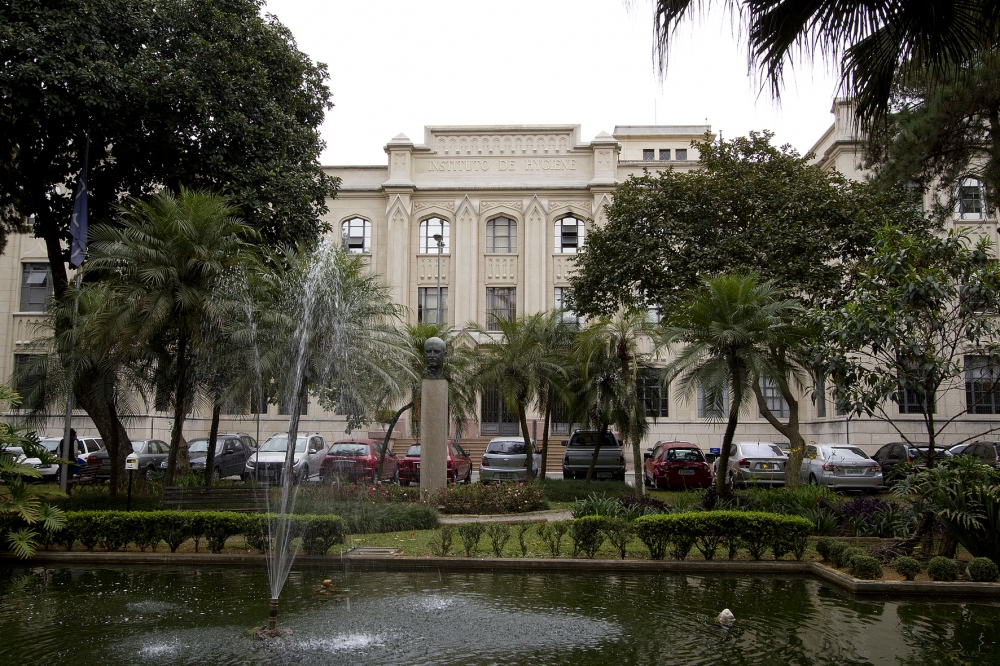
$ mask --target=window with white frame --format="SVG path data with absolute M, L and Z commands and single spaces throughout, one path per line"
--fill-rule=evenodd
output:
M 344 221 L 342 224 L 342 245 L 345 251 L 352 254 L 370 254 L 371 250 L 371 222 L 358 216 Z
M 969 356 L 964 358 L 967 408 L 969 414 L 1000 414 L 1000 366 L 995 362 L 991 363 L 989 356 Z
M 930 413 L 932 414 L 936 412 L 934 395 L 926 396 L 923 392 L 907 388 L 898 392 L 896 396 L 900 414 L 919 414 Z M 925 405 L 930 406 L 925 412 Z
M 487 252 L 492 253 L 517 253 L 517 221 L 504 217 L 499 217 L 487 221 Z
M 788 418 L 790 413 L 788 404 L 782 395 L 777 384 L 773 380 L 765 378 L 761 378 L 760 383 L 760 388 L 765 404 L 772 415 L 778 418 Z M 759 415 L 763 417 L 762 410 Z
M 23 398 L 19 408 L 23 410 L 39 410 L 45 405 L 45 385 L 44 356 L 35 354 L 14 354 L 14 370 L 12 387 Z
M 440 320 L 438 317 L 438 291 L 437 287 L 422 287 L 418 289 L 418 322 L 430 324 L 444 323 L 448 321 L 448 287 L 441 287 L 441 299 Z
M 562 253 L 575 254 L 583 247 L 585 232 L 585 226 L 583 221 L 571 216 L 562 218 L 556 221 L 554 227 L 554 253 Z
M 699 418 L 718 419 L 722 419 L 728 417 L 728 395 L 725 388 L 709 388 L 699 387 L 697 390 L 697 409 Z
M 688 158 L 687 153 L 687 149 L 675 149 L 675 159 L 681 161 L 686 161 Z
M 441 252 L 447 254 L 450 248 L 449 239 L 449 223 L 445 220 L 436 217 L 432 217 L 421 221 L 419 227 L 419 253 L 424 254 L 436 254 L 438 251 L 438 243 L 433 236 L 440 235 L 442 244 L 441 248 Z
M 52 298 L 52 283 L 50 267 L 48 263 L 23 263 L 22 268 L 22 275 L 20 299 L 20 312 L 35 312 L 44 311 Z
M 956 207 L 956 214 L 959 219 L 981 219 L 985 217 L 984 193 L 982 183 L 978 178 L 963 178 L 958 184 Z
M 645 416 L 655 418 L 665 418 L 669 416 L 668 390 L 661 383 L 662 370 L 651 368 L 646 368 L 638 373 L 636 391 L 644 406 Z
M 554 299 L 553 308 L 562 312 L 562 318 L 564 321 L 573 322 L 578 324 L 582 324 L 582 318 L 572 311 L 568 309 L 566 303 L 570 289 L 566 287 L 554 287 Z
M 655 153 L 654 149 L 642 149 L 642 159 L 645 161 L 651 161 L 655 159 L 654 157 Z
M 511 319 L 516 316 L 516 287 L 486 287 L 486 318 L 487 330 L 492 331 L 500 330 L 498 324 L 498 318 Z

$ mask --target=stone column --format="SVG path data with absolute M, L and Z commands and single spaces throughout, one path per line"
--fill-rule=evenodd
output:
M 421 396 L 421 430 L 420 485 L 421 493 L 429 492 L 431 494 L 446 486 L 447 480 L 448 395 L 448 381 L 444 379 L 423 379 L 422 383 Z

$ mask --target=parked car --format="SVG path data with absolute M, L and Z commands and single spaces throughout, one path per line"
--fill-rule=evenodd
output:
M 568 441 L 562 441 L 567 450 L 563 457 L 562 467 L 564 479 L 585 478 L 590 467 L 596 443 L 601 433 L 596 430 L 578 430 L 573 433 Z M 624 481 L 626 468 L 624 455 L 619 439 L 609 430 L 605 435 L 594 470 L 594 479 L 612 479 Z
M 515 480 L 526 481 L 528 477 L 525 463 L 526 453 L 523 438 L 493 438 L 487 445 L 486 450 L 480 462 L 479 479 L 481 483 Z M 534 447 L 534 440 L 532 440 L 533 453 L 531 478 L 537 478 L 541 463 L 541 456 Z
M 287 433 L 278 433 L 267 439 L 251 456 L 245 465 L 245 474 L 259 481 L 270 483 L 281 483 L 288 440 Z M 322 436 L 317 433 L 305 433 L 297 435 L 294 452 L 292 482 L 299 484 L 318 474 L 322 461 L 329 447 Z
M 246 442 L 237 434 L 221 434 L 216 438 L 214 465 L 214 475 L 216 479 L 231 476 L 238 476 L 242 479 L 246 478 L 246 464 L 253 452 Z M 207 460 L 208 438 L 200 438 L 191 441 L 188 448 L 189 460 L 192 471 L 204 473 Z
M 36 480 L 41 483 L 58 481 L 59 476 L 59 465 L 51 464 L 43 464 L 40 458 L 34 457 L 24 459 L 25 464 L 32 465 L 42 476 Z M 39 442 L 48 452 L 58 456 L 59 455 L 58 446 L 61 439 L 48 437 L 46 438 L 40 438 Z
M 382 443 L 367 439 L 339 440 L 331 445 L 321 463 L 319 474 L 322 482 L 329 483 L 339 478 L 352 482 L 362 481 L 374 483 L 378 474 L 379 454 Z M 381 480 L 399 482 L 399 463 L 395 453 L 390 450 L 385 453 Z
M 788 457 L 777 444 L 770 442 L 739 442 L 732 445 L 727 470 L 716 469 L 716 473 L 725 474 L 730 485 L 737 486 L 757 485 L 782 486 L 785 482 L 785 467 Z
M 830 445 L 810 444 L 805 447 L 805 452 L 800 471 L 800 479 L 804 483 L 829 487 L 842 490 L 876 491 L 884 486 L 884 481 L 881 466 L 858 447 L 842 445 Z
M 169 447 L 166 442 L 150 439 L 152 440 L 135 440 L 131 442 L 133 450 L 139 457 L 139 472 L 145 475 L 147 479 L 152 480 L 157 470 L 166 468 L 166 463 Z M 106 480 L 110 478 L 111 472 L 111 464 L 109 452 L 105 449 L 88 456 L 87 461 L 88 465 L 93 464 L 98 466 L 96 480 Z
M 447 482 L 452 483 L 471 483 L 472 467 L 471 457 L 458 445 L 451 440 L 447 441 Z M 399 480 L 401 485 L 407 486 L 411 483 L 420 483 L 420 466 L 421 444 L 414 444 L 409 447 L 404 458 L 400 461 L 399 470 Z
M 668 442 L 658 442 L 644 455 L 643 470 L 643 482 L 647 487 L 666 488 L 676 487 L 685 488 L 711 487 L 713 480 L 713 471 L 700 448 L 688 442 L 672 441 Z
M 982 462 L 995 468 L 1000 470 L 1000 443 L 987 441 L 977 441 L 971 443 L 959 444 L 948 449 L 949 453 L 954 456 L 961 455 L 968 455 L 976 457 Z
M 91 454 L 98 454 L 104 451 L 103 439 L 91 437 L 78 438 L 76 464 L 70 468 L 70 476 L 76 475 L 88 464 L 87 460 Z M 42 464 L 39 458 L 26 458 L 24 462 L 34 466 L 42 475 L 41 482 L 51 482 L 58 481 L 59 475 L 59 465 L 51 464 Z M 42 445 L 50 452 L 58 456 L 60 455 L 59 445 L 62 440 L 62 437 L 46 437 L 39 440 Z
M 885 483 L 889 484 L 912 473 L 912 469 L 926 466 L 926 458 L 929 448 L 927 443 L 892 442 L 881 447 L 872 457 L 881 466 Z M 952 453 L 946 449 L 935 447 L 935 457 L 940 458 L 952 457 Z

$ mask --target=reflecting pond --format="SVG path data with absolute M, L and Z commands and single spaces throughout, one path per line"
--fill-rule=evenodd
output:
M 0 664 L 435 664 L 769 664 L 1000 664 L 1000 602 L 978 600 L 855 597 L 808 577 L 733 576 L 666 574 L 543 574 L 352 571 L 348 573 L 296 567 L 283 592 L 279 625 L 295 629 L 292 637 L 262 642 L 243 637 L 248 628 L 266 623 L 268 583 L 264 568 L 122 567 L 73 567 L 0 568 Z M 734 612 L 737 623 L 727 630 L 713 623 L 716 616 L 726 606 Z M 339 592 L 326 598 L 316 594 L 324 578 L 331 578 Z

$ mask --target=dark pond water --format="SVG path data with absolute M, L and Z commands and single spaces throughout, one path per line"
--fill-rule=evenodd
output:
M 528 664 L 888 664 L 1000 664 L 1000 602 L 855 597 L 807 577 L 713 577 L 669 574 L 647 575 L 331 572 L 315 569 L 294 570 L 283 593 L 280 625 L 294 628 L 293 637 L 263 643 L 242 637 L 247 628 L 266 623 L 267 580 L 264 570 L 237 568 L 63 568 L 0 569 L 0 664 L 108 664 Z M 326 576 L 348 592 L 332 600 L 318 598 L 315 592 Z M 714 617 L 728 606 L 738 620 L 728 632 L 714 624 Z

